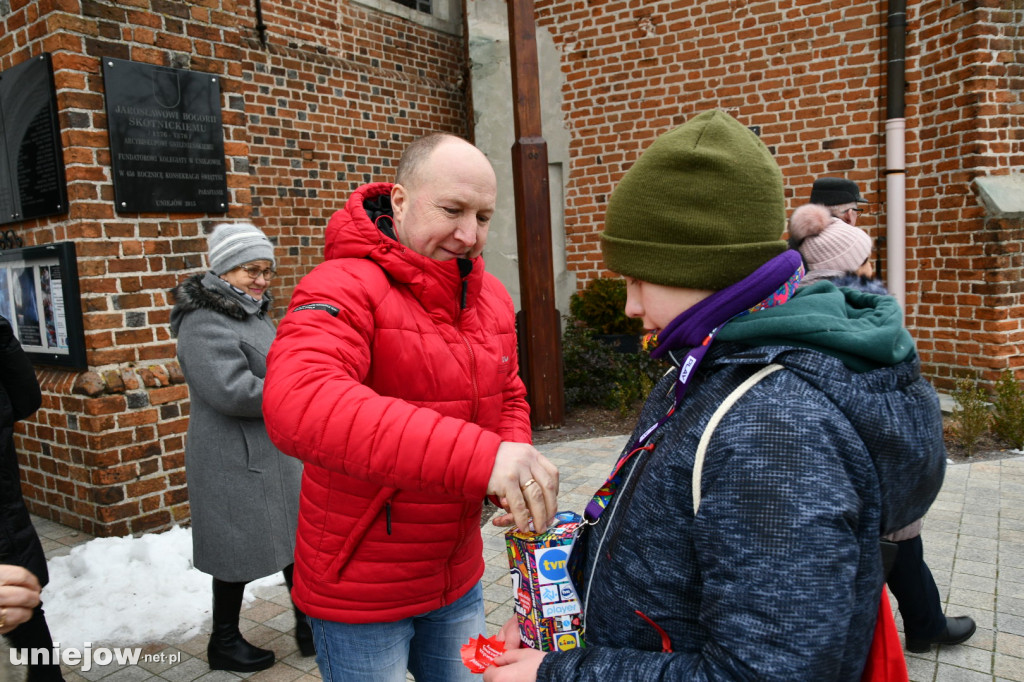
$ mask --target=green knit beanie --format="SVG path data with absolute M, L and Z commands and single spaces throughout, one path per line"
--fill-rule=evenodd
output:
M 656 139 L 627 172 L 611 195 L 601 238 L 604 265 L 613 272 L 650 283 L 685 288 L 719 290 L 742 279 L 788 247 L 780 238 L 786 226 L 785 204 L 781 171 L 766 147 L 755 134 L 724 111 L 706 111 Z

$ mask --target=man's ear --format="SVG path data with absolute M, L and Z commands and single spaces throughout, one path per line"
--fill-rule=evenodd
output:
M 394 221 L 396 225 L 400 224 L 408 207 L 409 196 L 408 192 L 404 186 L 400 184 L 394 184 L 391 191 L 391 204 Z

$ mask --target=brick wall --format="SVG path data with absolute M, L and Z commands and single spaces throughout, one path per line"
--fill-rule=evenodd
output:
M 42 52 L 52 53 L 70 203 L 69 215 L 11 225 L 27 245 L 69 240 L 76 242 L 89 372 L 39 368 L 45 403 L 36 415 L 17 426 L 26 500 L 35 513 L 100 536 L 163 528 L 189 518 L 183 461 L 189 402 L 168 327 L 170 307 L 168 290 L 189 275 L 205 269 L 205 230 L 222 219 L 251 218 L 278 246 L 277 314 L 282 313 L 297 279 L 321 260 L 325 222 L 357 185 L 391 177 L 401 151 L 413 137 L 437 129 L 465 134 L 464 56 L 461 40 L 400 18 L 352 4 L 262 0 L 266 44 L 261 44 L 251 3 L 222 0 L 175 2 L 167 0 L 11 0 L 8 13 L 0 6 L 0 68 L 8 68 Z M 117 214 L 114 209 L 100 58 L 108 56 L 220 75 L 230 208 L 226 216 L 167 214 Z
M 784 172 L 791 208 L 808 200 L 810 183 L 819 175 L 838 174 L 857 180 L 868 199 L 876 200 L 884 179 L 876 164 L 883 124 L 877 101 L 885 67 L 878 54 L 885 20 L 878 3 L 860 3 L 833 9 L 820 3 L 775 1 L 687 3 L 669 2 L 576 3 L 569 0 L 538 0 L 538 23 L 551 31 L 562 48 L 562 68 L 566 74 L 566 114 L 573 132 L 572 166 L 566 215 L 570 261 L 583 280 L 602 275 L 597 236 L 611 191 L 636 158 L 658 135 L 708 108 L 724 108 L 748 126 L 760 126 L 762 139 L 772 150 Z M 873 212 L 864 214 L 863 226 L 873 232 L 878 224 Z
M 37 416 L 18 426 L 29 504 L 35 512 L 102 536 L 158 528 L 188 517 L 182 462 L 189 403 L 168 331 L 168 288 L 204 267 L 204 232 L 220 215 L 130 215 L 114 213 L 99 56 L 109 56 L 220 74 L 231 208 L 226 218 L 251 218 L 278 243 L 281 275 L 275 286 L 280 314 L 295 282 L 321 259 L 323 223 L 357 184 L 389 176 L 405 143 L 429 129 L 468 133 L 464 46 L 459 39 L 353 2 L 262 0 L 266 45 L 255 28 L 252 3 L 227 0 L 12 0 L 0 8 L 0 68 L 8 68 L 44 51 L 53 53 L 71 208 L 69 215 L 14 226 L 28 245 L 70 239 L 77 243 L 90 373 L 41 370 L 46 401 Z M 608 196 L 622 175 L 655 137 L 708 107 L 721 107 L 759 130 L 784 171 L 790 210 L 807 200 L 811 180 L 825 174 L 854 178 L 872 203 L 859 224 L 882 238 L 886 213 L 884 128 L 886 8 L 885 1 L 839 5 L 801 0 L 714 1 L 710 2 L 535 0 L 538 25 L 552 34 L 562 55 L 564 114 L 572 142 L 565 211 L 568 267 L 577 273 L 579 285 L 603 273 L 598 242 Z M 1024 9 L 1018 0 L 932 0 L 909 3 L 907 39 L 907 319 L 919 342 L 926 373 L 947 390 L 958 371 L 979 369 L 989 381 L 1003 368 L 1021 366 L 1023 233 L 1021 219 L 986 215 L 972 182 L 980 175 L 1019 172 L 1024 164 L 1022 72 Z
M 1004 368 L 1022 368 L 1021 342 L 1024 338 L 1024 256 L 1024 224 L 1021 219 L 988 216 L 978 201 L 973 182 L 979 176 L 1023 171 L 1024 159 L 1024 3 L 994 1 L 926 4 L 914 15 L 914 40 L 908 55 L 915 67 L 911 79 L 914 121 L 921 132 L 915 151 L 914 192 L 908 207 L 908 222 L 916 223 L 915 252 L 907 266 L 920 272 L 909 321 L 917 330 L 926 369 L 939 385 L 949 387 L 964 370 L 974 370 L 987 381 L 993 381 Z
M 836 174 L 855 180 L 871 203 L 858 223 L 876 238 L 885 237 L 885 114 L 887 1 L 832 5 L 804 0 L 687 3 L 675 2 L 536 0 L 537 24 L 551 32 L 561 51 L 566 123 L 572 133 L 570 170 L 565 210 L 569 267 L 578 273 L 580 285 L 603 274 L 598 240 L 609 193 L 651 140 L 702 110 L 721 107 L 749 126 L 756 126 L 782 168 L 790 210 L 807 201 L 814 177 Z M 989 381 L 1005 366 L 1021 367 L 1022 295 L 1021 220 L 987 218 L 971 182 L 980 174 L 1022 171 L 1022 31 L 1024 8 L 1018 0 L 908 2 L 907 57 L 907 320 L 919 343 L 925 370 L 939 388 L 950 389 L 957 372 L 977 369 Z

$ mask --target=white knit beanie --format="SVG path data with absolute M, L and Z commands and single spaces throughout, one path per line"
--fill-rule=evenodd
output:
M 855 272 L 870 256 L 872 249 L 872 240 L 866 232 L 832 216 L 825 207 L 814 204 L 809 204 L 800 207 L 794 211 L 789 223 L 789 233 L 797 248 L 803 257 L 809 271 L 822 270 L 837 271 L 847 273 Z
M 208 237 L 208 260 L 212 271 L 216 274 L 223 274 L 243 264 L 259 260 L 268 260 L 273 268 L 275 264 L 274 248 L 269 239 L 253 224 L 246 222 L 224 223 L 216 225 Z

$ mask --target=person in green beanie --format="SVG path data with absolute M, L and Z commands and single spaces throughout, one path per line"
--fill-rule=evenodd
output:
M 624 176 L 611 196 L 601 239 L 605 266 L 627 279 L 626 315 L 644 320 L 645 348 L 676 366 L 653 389 L 613 472 L 585 509 L 587 524 L 575 543 L 569 562 L 584 628 L 583 647 L 547 653 L 522 648 L 514 618 L 500 630 L 507 649 L 484 674 L 485 682 L 512 680 L 860 680 L 870 652 L 884 583 L 879 537 L 923 516 L 940 489 L 945 465 L 939 404 L 934 389 L 921 377 L 915 349 L 896 300 L 819 282 L 797 289 L 804 272 L 800 257 L 780 239 L 787 223 L 780 168 L 757 136 L 724 111 L 707 111 L 657 138 Z

